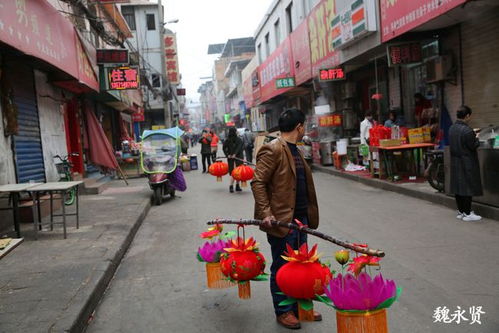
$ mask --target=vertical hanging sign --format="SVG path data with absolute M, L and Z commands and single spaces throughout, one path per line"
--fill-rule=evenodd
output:
M 166 61 L 165 65 L 167 78 L 171 84 L 179 84 L 180 82 L 178 62 L 177 51 L 176 39 L 176 35 L 172 33 L 172 34 L 163 34 L 165 49 L 165 57 Z

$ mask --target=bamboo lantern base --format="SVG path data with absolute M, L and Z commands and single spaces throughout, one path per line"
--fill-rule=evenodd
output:
M 388 329 L 386 313 L 386 309 L 382 309 L 375 311 L 370 311 L 363 313 L 353 313 L 336 311 L 337 327 L 337 333 L 388 333 Z
M 213 289 L 220 289 L 229 288 L 235 285 L 234 283 L 228 281 L 221 271 L 220 264 L 219 262 L 215 263 L 206 263 L 207 285 L 208 288 Z
M 299 304 L 298 306 L 298 318 L 300 322 L 307 322 L 314 321 L 314 312 L 313 308 L 309 310 L 304 310 Z
M 250 299 L 251 297 L 251 292 L 250 283 L 249 281 L 246 281 L 238 283 L 238 290 L 239 298 L 242 299 Z

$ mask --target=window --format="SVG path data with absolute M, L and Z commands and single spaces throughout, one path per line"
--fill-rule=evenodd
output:
M 269 34 L 268 32 L 265 36 L 265 50 L 266 54 L 265 57 L 268 57 L 270 54 L 269 37 Z
M 263 61 L 262 53 L 260 52 L 262 52 L 261 48 L 261 44 L 258 44 L 257 49 L 258 57 L 260 65 Z
M 292 34 L 291 33 L 293 30 L 292 11 L 293 3 L 291 2 L 287 8 L 286 9 L 286 13 L 288 34 Z
M 122 14 L 130 30 L 135 31 L 136 29 L 136 25 L 135 16 L 134 7 L 128 6 L 123 6 L 121 9 Z
M 152 86 L 156 88 L 162 87 L 161 86 L 160 79 L 160 75 L 158 74 L 152 74 L 151 76 Z
M 274 24 L 275 37 L 275 41 L 276 49 L 279 46 L 280 42 L 280 22 L 278 18 Z
M 155 15 L 153 14 L 146 14 L 147 29 L 150 30 L 155 30 Z

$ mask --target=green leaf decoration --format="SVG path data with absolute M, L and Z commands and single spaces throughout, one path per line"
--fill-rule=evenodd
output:
M 301 300 L 298 300 L 299 305 L 303 310 L 308 311 L 312 310 L 313 308 L 313 302 L 310 300 L 305 300 L 299 299 Z
M 252 279 L 252 280 L 257 281 L 268 281 L 268 274 L 264 274 L 266 273 L 259 275 Z
M 289 298 L 287 299 L 282 301 L 277 305 L 282 306 L 284 306 L 293 304 L 297 302 L 297 300 L 293 298 Z
M 332 302 L 330 298 L 326 296 L 316 295 L 316 300 L 325 304 L 328 306 L 332 307 Z
M 204 262 L 206 261 L 202 259 L 198 251 L 196 254 L 196 256 L 198 261 L 200 262 Z
M 393 297 L 387 299 L 379 305 L 378 306 L 376 309 L 376 310 L 380 309 L 384 309 L 388 308 L 396 301 L 397 301 L 400 296 L 402 292 L 402 288 L 401 287 L 397 287 L 396 295 Z

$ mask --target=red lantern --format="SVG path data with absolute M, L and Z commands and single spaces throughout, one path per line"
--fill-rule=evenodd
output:
M 222 181 L 222 176 L 223 176 L 229 173 L 228 172 L 229 168 L 227 163 L 220 161 L 216 161 L 215 163 L 211 164 L 208 170 L 210 174 L 217 177 L 217 181 L 220 182 Z
M 237 240 L 231 240 L 231 247 L 224 249 L 227 252 L 223 254 L 220 259 L 221 270 L 223 274 L 233 280 L 239 281 L 238 285 L 240 298 L 250 298 L 251 295 L 250 290 L 249 280 L 253 279 L 260 275 L 264 274 L 265 262 L 265 258 L 258 250 L 256 242 L 252 237 L 246 240 L 246 241 L 238 236 Z
M 301 246 L 299 250 L 295 251 L 287 243 L 287 250 L 286 257 L 283 256 L 288 262 L 280 268 L 277 273 L 276 280 L 277 284 L 283 293 L 290 297 L 297 299 L 306 299 L 311 300 L 317 295 L 322 295 L 324 292 L 324 287 L 331 279 L 332 275 L 328 267 L 320 263 L 317 253 L 317 244 L 308 253 L 308 247 L 306 243 Z
M 234 169 L 232 173 L 232 177 L 237 181 L 241 181 L 241 186 L 246 188 L 247 184 L 246 182 L 253 179 L 254 174 L 254 170 L 250 167 L 246 165 L 241 165 Z

